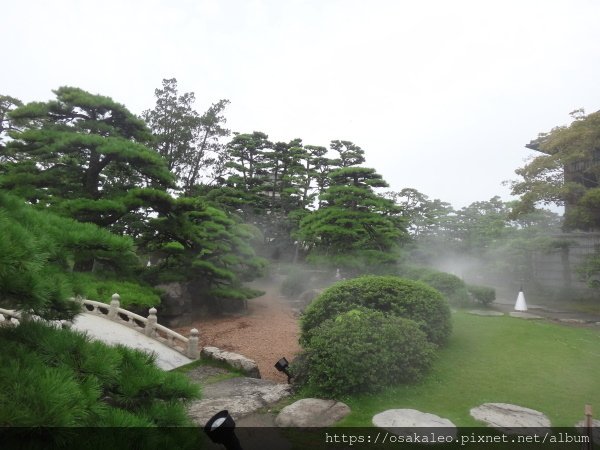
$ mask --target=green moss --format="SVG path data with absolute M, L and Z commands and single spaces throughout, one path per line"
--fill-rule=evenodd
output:
M 129 306 L 135 305 L 149 308 L 160 304 L 160 290 L 132 281 L 125 280 L 105 279 L 94 274 L 74 273 L 71 276 L 74 287 L 76 293 L 88 299 L 102 302 L 109 303 L 113 294 L 117 292 L 120 296 L 121 307 L 127 308 Z

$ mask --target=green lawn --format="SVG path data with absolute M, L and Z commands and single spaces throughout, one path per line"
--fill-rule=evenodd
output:
M 584 404 L 589 403 L 600 413 L 600 328 L 579 328 L 538 321 L 530 321 L 508 317 L 481 317 L 458 312 L 453 315 L 454 330 L 448 346 L 439 351 L 439 356 L 427 378 L 419 384 L 391 388 L 375 395 L 364 395 L 341 399 L 351 407 L 352 413 L 338 425 L 343 426 L 372 426 L 371 419 L 374 414 L 393 408 L 413 408 L 449 419 L 458 426 L 483 426 L 469 416 L 469 409 L 486 402 L 499 402 L 512 403 L 544 412 L 550 419 L 553 426 L 571 426 L 583 418 Z

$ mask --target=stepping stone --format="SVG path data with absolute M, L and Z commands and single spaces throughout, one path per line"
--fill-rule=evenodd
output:
M 456 426 L 449 420 L 430 413 L 425 413 L 412 409 L 391 409 L 374 415 L 371 422 L 376 426 L 384 429 L 398 436 L 413 437 L 416 435 L 423 438 L 444 439 L 456 438 Z
M 488 310 L 471 310 L 467 312 L 472 315 L 483 316 L 504 316 L 504 313 L 498 311 Z
M 582 319 L 568 318 L 561 318 L 557 320 L 561 321 L 559 322 L 574 324 L 585 324 L 589 323 L 587 321 Z
M 333 400 L 326 400 L 314 398 L 308 398 L 299 400 L 294 403 L 283 408 L 275 420 L 275 424 L 280 427 L 325 427 L 330 426 L 337 422 L 346 416 L 351 412 L 350 408 L 344 403 Z
M 195 424 L 203 427 L 212 416 L 222 410 L 228 410 L 231 416 L 236 420 L 291 395 L 291 386 L 262 379 L 239 377 L 225 380 L 203 386 L 202 399 L 191 402 L 188 408 L 188 414 Z
M 525 312 L 522 312 L 514 311 L 509 313 L 510 317 L 521 318 L 526 320 L 530 320 L 543 319 L 543 318 L 544 317 L 533 314 Z
M 485 422 L 486 424 L 507 434 L 516 434 L 527 435 L 542 434 L 550 431 L 551 422 L 542 412 L 516 405 L 504 403 L 486 403 L 470 410 L 470 415 L 477 420 Z
M 592 440 L 594 444 L 600 445 L 600 420 L 594 419 L 592 421 Z M 584 427 L 585 421 L 583 420 L 574 425 L 582 435 L 586 435 L 587 431 Z

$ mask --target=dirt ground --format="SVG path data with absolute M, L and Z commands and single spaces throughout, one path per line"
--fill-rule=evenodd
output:
M 278 288 L 273 286 L 257 285 L 255 287 L 266 292 L 263 296 L 248 301 L 248 310 L 243 314 L 201 319 L 186 327 L 185 332 L 193 327 L 198 328 L 201 346 L 214 346 L 221 349 L 241 354 L 257 362 L 262 378 L 280 382 L 287 382 L 287 377 L 275 369 L 274 364 L 282 357 L 286 357 L 290 362 L 296 353 L 300 351 L 300 347 L 298 343 L 299 329 L 298 321 L 286 300 L 280 296 Z

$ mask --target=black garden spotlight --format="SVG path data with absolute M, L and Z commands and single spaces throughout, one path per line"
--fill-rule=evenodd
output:
M 289 364 L 286 358 L 282 357 L 275 365 L 275 368 L 280 372 L 282 372 L 286 374 L 288 378 L 288 383 L 290 383 L 292 376 L 289 372 L 288 370 Z
M 206 424 L 204 428 L 204 431 L 213 442 L 224 445 L 227 450 L 243 450 L 235 433 L 235 423 L 232 417 L 229 415 L 228 410 L 222 410 L 213 416 Z

